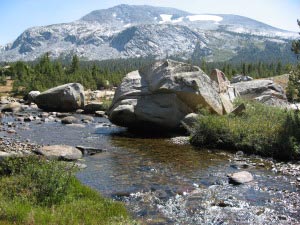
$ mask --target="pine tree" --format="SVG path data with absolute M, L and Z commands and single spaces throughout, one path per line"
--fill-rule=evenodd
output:
M 72 60 L 70 68 L 70 73 L 74 73 L 73 74 L 77 72 L 79 69 L 79 59 L 77 55 L 74 55 L 72 58 Z
M 300 101 L 300 63 L 298 63 L 298 64 L 292 71 L 289 76 L 289 80 L 287 90 L 287 97 L 289 101 L 298 102 Z M 300 39 L 293 41 L 292 46 L 292 51 L 296 54 L 298 59 L 299 59 L 300 47 Z M 300 28 L 300 21 L 298 20 L 297 21 Z

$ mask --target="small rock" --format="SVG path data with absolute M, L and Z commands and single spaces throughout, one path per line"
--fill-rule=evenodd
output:
M 27 96 L 29 98 L 27 99 L 29 103 L 30 103 L 34 102 L 36 98 L 40 93 L 40 91 L 30 91 Z
M 102 111 L 104 110 L 103 103 L 99 102 L 92 102 L 84 106 L 84 113 L 89 114 L 95 113 L 97 111 Z
M 12 129 L 10 129 L 6 131 L 8 132 L 6 133 L 12 134 L 16 133 L 16 131 Z
M 73 160 L 78 160 L 78 159 L 82 158 L 82 154 L 80 150 L 76 149 L 75 147 L 64 145 L 53 145 L 49 146 L 44 146 L 39 149 L 38 148 L 35 152 L 39 154 L 43 155 L 48 158 L 53 159 Z
M 78 122 L 77 118 L 76 118 L 73 116 L 66 116 L 68 117 L 64 117 L 61 121 L 61 123 L 66 124 L 72 124 Z
M 13 154 L 5 152 L 0 151 L 0 161 L 5 158 L 13 156 Z
M 9 127 L 13 127 L 14 126 L 13 122 L 8 122 L 7 125 Z
M 1 111 L 4 112 L 11 112 L 16 113 L 22 110 L 22 105 L 20 103 L 16 102 L 12 102 L 12 103 L 7 104 L 3 107 L 2 107 Z
M 105 111 L 95 111 L 95 116 L 98 117 L 105 117 Z
M 3 105 L 11 103 L 6 99 L 4 98 L 1 98 L 0 104 L 4 104 Z
M 22 117 L 18 117 L 14 120 L 21 122 L 24 122 L 24 118 Z
M 29 122 L 34 121 L 34 117 L 32 116 L 28 116 L 24 118 L 24 122 Z
M 41 121 L 45 122 L 49 122 L 50 120 L 47 118 L 42 118 Z
M 75 166 L 79 169 L 83 169 L 87 168 L 87 165 L 82 163 L 75 163 Z
M 182 119 L 184 120 L 181 120 L 181 125 L 189 132 L 190 132 L 193 126 L 197 123 L 199 116 L 199 115 L 195 113 L 191 113 L 187 115 Z
M 240 172 L 239 172 L 231 174 L 228 175 L 229 179 L 229 183 L 234 184 L 242 184 L 250 182 L 254 179 L 253 178 L 252 174 L 246 171 L 242 171 Z
M 81 114 L 85 111 L 82 109 L 77 109 L 76 112 L 77 114 Z
M 41 119 L 42 118 L 45 118 L 49 117 L 50 114 L 48 112 L 44 112 L 40 114 Z
M 279 214 L 278 219 L 283 220 L 287 220 L 287 216 L 284 215 L 280 215 Z
M 300 182 L 300 177 L 297 177 L 297 181 Z
M 83 146 L 76 146 L 76 148 L 80 150 L 84 155 L 93 155 L 97 153 L 101 153 L 101 152 L 105 151 L 105 150 L 98 148 Z
M 242 151 L 238 151 L 238 153 L 237 151 L 235 155 L 239 157 L 244 155 L 244 152 Z
M 85 128 L 85 125 L 83 124 L 66 124 L 67 127 L 78 128 Z
M 94 121 L 94 118 L 91 116 L 83 116 L 81 120 L 82 122 L 87 123 Z
M 223 208 L 225 207 L 229 207 L 232 206 L 232 205 L 222 200 L 223 201 L 218 202 L 216 205 Z
M 56 113 L 55 116 L 59 118 L 62 118 L 67 117 L 72 115 L 69 113 Z M 53 113 L 52 115 L 54 115 Z

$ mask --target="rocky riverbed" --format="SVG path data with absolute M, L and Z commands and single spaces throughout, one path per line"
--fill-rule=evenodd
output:
M 88 166 L 76 175 L 84 183 L 98 190 L 104 195 L 124 202 L 134 217 L 145 224 L 300 224 L 300 162 L 285 163 L 259 157 L 246 155 L 241 152 L 233 153 L 216 150 L 196 149 L 189 145 L 184 137 L 177 138 L 163 137 L 156 134 L 140 135 L 128 133 L 125 129 L 114 126 L 105 118 L 85 115 L 77 113 L 50 113 L 39 110 L 34 104 L 28 106 L 21 103 L 22 111 L 13 113 L 4 111 L 1 116 L 0 147 L 0 158 L 9 155 L 24 155 L 33 154 L 44 145 L 69 145 L 75 147 L 79 145 L 84 146 L 86 151 L 93 150 L 92 154 L 85 154 L 79 162 Z M 243 171 L 247 171 L 253 176 L 253 180 L 244 184 L 238 185 L 231 184 L 227 175 Z M 63 118 L 73 116 L 71 123 L 67 124 L 62 123 Z

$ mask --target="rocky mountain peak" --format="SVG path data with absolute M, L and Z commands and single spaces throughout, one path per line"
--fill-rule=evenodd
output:
M 297 34 L 275 28 L 263 23 L 242 16 L 218 14 L 194 14 L 172 8 L 158 7 L 143 5 L 119 5 L 111 8 L 93 11 L 75 22 L 29 28 L 22 33 L 13 43 L 0 50 L 0 61 L 34 60 L 49 51 L 54 58 L 59 57 L 63 58 L 73 54 L 88 60 L 100 60 L 118 58 L 141 57 L 154 56 L 158 58 L 163 58 L 167 56 L 173 56 L 187 59 L 193 57 L 199 59 L 203 57 L 210 61 L 214 60 L 223 61 L 236 57 L 246 48 L 260 46 L 254 51 L 264 51 L 268 47 L 284 49 Z M 288 59 L 287 55 L 281 58 Z

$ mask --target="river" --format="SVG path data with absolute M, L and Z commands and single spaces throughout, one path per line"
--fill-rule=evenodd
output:
M 82 124 L 85 126 L 67 126 L 57 122 L 43 122 L 36 120 L 27 123 L 15 121 L 15 117 L 7 116 L 2 120 L 4 128 L 9 121 L 15 123 L 16 134 L 1 134 L 25 141 L 40 144 L 65 144 L 74 146 L 81 145 L 104 149 L 102 153 L 84 157 L 82 163 L 86 164 L 87 168 L 79 171 L 76 176 L 85 184 L 98 190 L 105 196 L 125 203 L 129 211 L 135 219 L 143 224 L 300 224 L 300 208 L 299 185 L 294 176 L 279 173 L 274 169 L 276 164 L 272 161 L 255 156 L 248 156 L 241 154 L 236 154 L 219 150 L 197 149 L 188 144 L 174 144 L 170 138 L 158 133 L 154 134 L 140 135 L 129 133 L 126 129 L 114 126 L 105 118 L 95 118 L 92 123 Z M 233 185 L 228 183 L 227 174 L 242 170 L 249 171 L 254 177 L 254 181 L 243 185 Z M 35 116 L 41 112 L 35 111 L 30 113 Z M 75 117 L 82 118 L 79 114 Z

